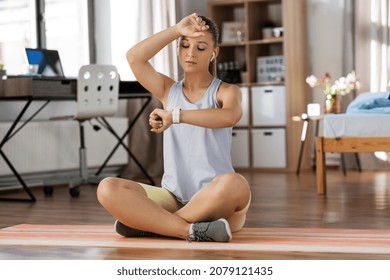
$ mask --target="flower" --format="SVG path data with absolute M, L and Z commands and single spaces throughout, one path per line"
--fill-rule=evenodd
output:
M 320 81 L 316 76 L 312 75 L 306 78 L 306 82 L 309 86 L 313 88 L 317 87 L 321 87 L 323 92 L 327 95 L 345 95 L 351 92 L 352 90 L 361 88 L 360 82 L 357 78 L 355 71 L 351 71 L 346 77 L 341 77 L 334 82 L 334 84 L 331 84 L 331 76 L 326 72 Z
M 4 64 L 0 59 L 0 70 L 3 70 L 4 66 Z

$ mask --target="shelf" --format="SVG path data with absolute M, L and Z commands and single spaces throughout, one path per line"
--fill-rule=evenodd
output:
M 282 141 L 278 145 L 286 151 L 286 168 L 281 163 L 279 170 L 289 170 L 294 171 L 298 157 L 298 150 L 301 131 L 300 127 L 295 125 L 291 121 L 291 116 L 298 114 L 305 110 L 308 103 L 305 79 L 307 75 L 307 58 L 308 50 L 306 34 L 306 0 L 208 0 L 208 15 L 213 19 L 223 34 L 223 26 L 225 22 L 244 22 L 244 41 L 228 42 L 219 42 L 220 51 L 216 63 L 237 62 L 241 71 L 246 72 L 245 82 L 235 84 L 242 88 L 247 88 L 243 92 L 243 105 L 245 120 L 233 128 L 248 131 L 249 152 L 249 168 L 256 168 L 256 153 L 258 148 L 255 144 L 259 141 L 264 144 L 269 139 L 258 138 L 252 133 L 262 129 L 271 130 L 283 130 L 284 135 L 277 139 Z M 282 81 L 258 82 L 258 57 L 283 56 L 284 77 Z M 262 113 L 272 115 L 275 110 L 283 115 L 285 122 L 269 122 L 270 125 L 258 125 L 261 123 L 255 121 L 255 109 L 260 107 L 254 106 L 253 102 L 261 102 Z M 279 87 L 283 85 L 283 105 L 275 107 L 272 98 L 276 98 L 275 92 L 259 99 L 258 90 L 270 90 L 266 87 Z M 263 29 L 270 21 L 276 28 L 283 27 L 282 37 L 270 37 Z M 309 155 L 304 162 L 310 163 Z M 253 101 L 253 97 L 261 101 Z M 270 145 L 274 145 L 271 140 Z M 270 78 L 265 80 L 274 80 Z M 264 87 L 260 89 L 256 87 Z
M 252 40 L 247 43 L 251 45 L 264 44 L 271 44 L 280 43 L 284 43 L 284 38 L 282 37 L 274 37 L 276 38 L 271 38 L 256 40 Z
M 239 86 L 240 87 L 248 87 L 265 86 L 271 86 L 284 85 L 284 82 L 253 82 L 249 83 L 236 83 L 235 85 Z
M 223 43 L 219 43 L 219 47 L 242 47 L 246 45 L 247 44 L 244 40 L 243 42 L 233 42 Z
M 276 44 L 281 44 L 284 42 L 284 38 L 283 37 L 279 37 L 277 38 L 271 38 L 255 40 L 248 41 L 234 42 L 222 43 L 224 42 L 219 43 L 219 47 L 242 47 L 248 45 L 257 45 Z
M 222 5 L 232 5 L 236 6 L 238 5 L 242 5 L 247 1 L 243 0 L 209 0 L 209 3 L 215 6 Z M 260 0 L 262 1 L 264 0 Z

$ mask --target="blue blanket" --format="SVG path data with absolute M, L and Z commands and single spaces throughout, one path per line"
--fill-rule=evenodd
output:
M 376 93 L 362 93 L 355 98 L 347 107 L 346 113 L 351 114 L 390 114 L 390 92 L 378 92 Z

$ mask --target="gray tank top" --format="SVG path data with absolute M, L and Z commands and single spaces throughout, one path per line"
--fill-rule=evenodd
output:
M 187 124 L 174 124 L 164 132 L 163 142 L 164 162 L 164 174 L 162 180 L 162 187 L 173 193 L 181 203 L 185 204 L 203 187 L 209 184 L 216 176 L 228 173 L 234 172 L 231 159 L 232 128 L 211 129 Z M 219 108 L 219 106 L 216 95 L 222 80 L 214 78 L 212 82 L 202 98 L 194 103 L 191 103 L 185 96 L 182 89 L 183 81 L 175 82 L 169 91 L 168 102 L 166 110 L 173 110 L 173 108 L 180 108 L 184 110 Z

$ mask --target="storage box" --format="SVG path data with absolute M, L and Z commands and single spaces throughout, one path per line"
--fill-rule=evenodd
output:
M 253 125 L 262 126 L 281 126 L 286 125 L 286 95 L 284 86 L 261 86 L 259 87 L 253 87 L 251 97 L 252 95 L 252 117 Z
M 285 129 L 279 128 L 275 129 L 252 129 L 252 147 L 253 163 L 253 167 L 264 168 L 285 168 L 287 160 L 286 159 L 286 148 Z
M 257 68 L 257 82 L 279 82 L 284 81 L 285 72 L 284 61 L 284 57 L 281 55 L 278 55 L 274 56 L 268 56 L 258 57 L 256 62 Z
M 233 129 L 232 146 L 232 158 L 233 166 L 236 167 L 241 168 L 245 168 L 249 167 L 249 131 L 246 129 Z
M 242 97 L 242 109 L 243 113 L 241 118 L 239 122 L 235 125 L 238 126 L 248 126 L 249 124 L 249 91 L 248 87 L 241 87 Z

